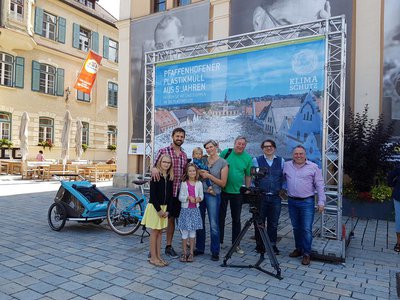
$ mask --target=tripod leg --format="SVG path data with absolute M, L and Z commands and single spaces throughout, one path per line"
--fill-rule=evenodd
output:
M 243 228 L 234 242 L 228 251 L 229 252 L 225 255 L 222 266 L 226 266 L 227 264 L 227 260 L 230 259 L 237 246 L 241 243 L 240 242 L 253 222 L 253 218 L 249 218 L 251 219 L 247 220 Z
M 264 247 L 265 250 L 269 258 L 271 265 L 276 271 L 277 272 L 276 277 L 281 280 L 281 270 L 279 266 L 279 263 L 274 252 L 271 244 L 266 230 L 264 224 L 254 224 L 256 225 L 256 229 L 259 233 L 261 237 Z M 263 253 L 260 257 L 260 261 L 256 263 L 256 267 L 259 267 L 259 262 L 261 263 L 262 262 L 261 257 L 264 259 Z

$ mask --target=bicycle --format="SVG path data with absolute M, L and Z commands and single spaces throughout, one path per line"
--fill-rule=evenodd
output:
M 141 225 L 141 223 L 148 201 L 145 192 L 145 185 L 149 182 L 149 178 L 145 180 L 136 180 L 132 182 L 139 186 L 141 191 L 140 195 L 132 191 L 123 191 L 113 194 L 107 206 L 107 220 L 111 229 L 119 235 L 129 235 L 135 233 Z M 144 235 L 147 231 L 144 225 L 142 225 L 143 231 L 141 239 L 141 244 L 143 241 Z

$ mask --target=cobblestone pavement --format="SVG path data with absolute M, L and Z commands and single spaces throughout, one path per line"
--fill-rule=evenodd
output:
M 163 269 L 152 266 L 147 262 L 148 238 L 141 245 L 139 234 L 124 237 L 116 234 L 109 229 L 107 223 L 99 225 L 70 222 L 59 232 L 52 231 L 47 224 L 47 210 L 53 201 L 58 185 L 52 182 L 42 187 L 45 192 L 40 192 L 24 184 L 15 184 L 11 182 L 0 184 L 0 243 L 0 299 L 232 299 L 397 299 L 395 274 L 400 271 L 400 256 L 392 250 L 395 236 L 394 223 L 374 220 L 356 220 L 355 235 L 347 250 L 345 265 L 313 260 L 310 266 L 302 266 L 299 259 L 288 257 L 294 246 L 286 209 L 284 207 L 278 235 L 281 239 L 278 245 L 282 253 L 278 257 L 282 271 L 283 281 L 253 269 L 222 268 L 218 262 L 211 261 L 209 253 L 195 258 L 194 263 L 181 263 L 177 260 L 170 260 L 171 264 Z M 258 257 L 253 251 L 254 241 L 250 239 L 250 230 L 241 243 L 245 255 L 234 254 L 230 262 L 247 265 L 255 263 Z M 117 189 L 109 186 L 100 187 L 108 196 Z M 180 250 L 180 239 L 177 231 L 174 240 L 174 248 Z M 262 267 L 274 271 L 266 260 Z M 221 249 L 221 259 L 227 251 L 226 246 Z M 249 217 L 245 207 L 243 219 Z M 230 222 L 226 226 L 230 237 Z

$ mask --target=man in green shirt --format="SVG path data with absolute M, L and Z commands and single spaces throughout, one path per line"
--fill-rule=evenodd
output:
M 234 148 L 226 149 L 221 152 L 220 157 L 225 159 L 228 162 L 229 168 L 227 183 L 221 194 L 221 202 L 219 218 L 220 236 L 220 242 L 222 245 L 224 238 L 224 232 L 226 213 L 227 213 L 228 201 L 230 204 L 232 223 L 232 244 L 234 243 L 241 230 L 241 220 L 242 196 L 240 193 L 240 188 L 244 183 L 248 188 L 251 183 L 250 171 L 252 166 L 252 157 L 245 150 L 247 143 L 246 137 L 240 136 L 235 139 Z M 243 254 L 244 252 L 239 246 L 235 250 L 238 254 Z

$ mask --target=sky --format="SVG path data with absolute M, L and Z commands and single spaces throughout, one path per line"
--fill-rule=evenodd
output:
M 118 19 L 119 17 L 119 10 L 120 0 L 99 0 L 99 2 L 98 3 L 110 13 L 116 18 Z

